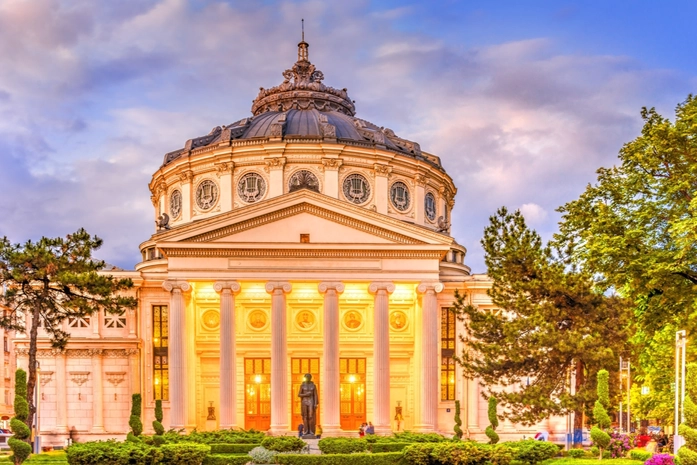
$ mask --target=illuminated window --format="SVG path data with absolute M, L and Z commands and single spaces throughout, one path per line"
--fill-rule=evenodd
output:
M 455 361 L 452 357 L 455 355 L 456 335 L 455 313 L 450 308 L 441 308 L 441 400 L 455 400 Z
M 153 312 L 153 363 L 154 379 L 153 383 L 154 399 L 169 400 L 169 394 L 168 350 L 168 306 L 157 305 L 152 307 Z

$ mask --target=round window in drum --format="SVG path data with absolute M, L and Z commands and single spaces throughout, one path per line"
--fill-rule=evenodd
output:
M 364 204 L 370 197 L 370 186 L 366 178 L 359 174 L 351 174 L 344 179 L 343 186 L 343 194 L 347 200 L 355 204 Z
M 218 187 L 213 181 L 209 180 L 203 180 L 198 186 L 196 192 L 196 203 L 198 207 L 202 210 L 208 210 L 212 208 L 215 204 L 218 198 Z
M 407 186 L 404 182 L 398 181 L 392 185 L 390 194 L 390 198 L 394 208 L 401 212 L 407 211 L 410 206 L 410 195 L 409 190 Z
M 307 170 L 299 170 L 292 175 L 289 181 L 289 192 L 294 192 L 301 189 L 308 189 L 316 192 L 320 192 L 319 187 L 319 182 L 317 177 L 311 172 Z
M 170 199 L 170 213 L 173 219 L 174 219 L 180 216 L 182 205 L 182 195 L 180 190 L 176 190 L 171 193 Z
M 266 183 L 262 176 L 257 173 L 251 172 L 246 174 L 239 180 L 237 188 L 237 193 L 242 200 L 247 203 L 253 203 L 259 201 L 264 197 L 266 190 Z
M 434 221 L 436 217 L 436 202 L 435 198 L 433 194 L 429 192 L 425 197 L 425 215 L 429 221 Z

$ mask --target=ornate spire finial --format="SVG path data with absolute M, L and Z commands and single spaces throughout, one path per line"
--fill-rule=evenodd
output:
M 304 19 L 301 20 L 302 35 L 302 39 L 298 46 L 298 62 L 309 62 L 309 54 L 308 52 L 309 44 L 305 42 L 304 35 Z

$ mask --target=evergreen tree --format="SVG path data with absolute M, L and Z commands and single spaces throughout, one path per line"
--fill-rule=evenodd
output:
M 162 404 L 162 400 L 159 399 L 155 401 L 155 419 L 152 424 L 155 434 L 153 437 L 153 442 L 156 446 L 165 443 L 164 437 L 163 436 L 165 432 L 164 426 L 162 424 L 163 417 Z
M 8 444 L 13 452 L 11 459 L 16 465 L 23 463 L 31 454 L 32 448 L 28 442 L 31 435 L 31 431 L 27 424 L 29 412 L 29 408 L 27 400 L 27 379 L 26 372 L 20 368 L 16 370 L 15 377 L 15 391 L 14 406 L 15 416 L 10 422 L 10 428 L 15 435 L 8 440 Z
M 130 441 L 135 442 L 139 442 L 138 436 L 140 436 L 143 431 L 143 425 L 141 420 L 142 404 L 142 399 L 141 394 L 135 392 L 132 396 L 132 404 L 131 415 L 129 421 L 129 425 L 131 428 L 131 432 L 128 433 L 127 438 Z
M 132 285 L 131 279 L 117 279 L 99 272 L 106 264 L 102 261 L 93 259 L 92 253 L 102 245 L 102 240 L 95 236 L 91 237 L 83 228 L 65 238 L 43 238 L 36 242 L 28 241 L 23 244 L 12 244 L 7 237 L 0 239 L 0 287 L 6 290 L 0 297 L 0 302 L 7 310 L 0 317 L 0 328 L 26 333 L 29 344 L 28 352 L 29 360 L 28 367 L 27 398 L 29 411 L 26 421 L 27 426 L 31 427 L 36 410 L 34 395 L 37 378 L 37 339 L 39 326 L 51 337 L 53 348 L 64 349 L 70 335 L 62 329 L 64 321 L 71 318 L 86 318 L 98 311 L 110 313 L 119 313 L 136 306 L 136 298 L 120 295 L 120 291 L 129 289 Z
M 628 340 L 632 332 L 630 307 L 621 298 L 605 295 L 595 288 L 592 276 L 571 266 L 552 245 L 543 245 L 540 235 L 528 228 L 520 212 L 510 213 L 502 207 L 490 220 L 482 241 L 488 273 L 493 282 L 489 293 L 496 310 L 469 305 L 466 295 L 457 294 L 454 307 L 466 330 L 460 337 L 466 348 L 458 358 L 466 378 L 483 380 L 490 395 L 494 395 L 507 408 L 503 415 L 513 421 L 530 425 L 550 416 L 576 412 L 574 442 L 580 441 L 582 413 L 596 398 L 591 380 L 602 366 L 614 364 L 618 357 L 628 351 Z M 567 380 L 570 370 L 576 373 L 575 395 L 571 395 Z

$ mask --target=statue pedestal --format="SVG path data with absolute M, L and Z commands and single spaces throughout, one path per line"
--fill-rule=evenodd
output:
M 317 437 L 315 435 L 311 434 L 304 434 L 302 437 L 302 439 L 316 439 Z
M 206 425 L 205 427 L 206 431 L 215 431 L 217 428 L 217 422 L 214 418 L 213 420 L 208 420 L 206 421 Z

